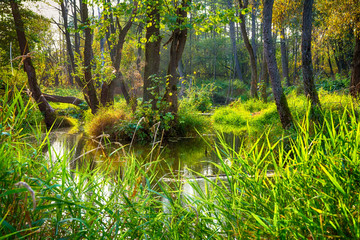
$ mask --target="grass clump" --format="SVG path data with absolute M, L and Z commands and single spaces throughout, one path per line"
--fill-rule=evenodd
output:
M 118 127 L 124 126 L 126 122 L 131 120 L 131 115 L 123 108 L 118 104 L 115 106 L 111 106 L 99 109 L 95 116 L 88 116 L 87 119 L 88 123 L 85 124 L 85 130 L 90 136 L 97 137 L 104 134 L 108 134 L 110 139 L 118 139 L 122 136 L 116 136 L 119 134 L 115 129 Z
M 135 136 L 134 140 L 142 142 L 151 142 L 158 138 L 167 139 L 173 137 L 184 137 L 197 136 L 199 131 L 201 132 L 209 130 L 211 125 L 211 118 L 204 116 L 202 116 L 195 106 L 190 106 L 186 103 L 181 102 L 178 113 L 176 117 L 176 121 L 174 121 L 175 117 L 172 113 L 168 112 L 164 113 L 160 110 L 153 110 L 147 105 L 138 106 L 135 112 L 133 112 L 122 102 L 110 107 L 100 109 L 95 116 L 88 114 L 85 125 L 85 129 L 88 134 L 93 137 L 97 137 L 103 134 L 107 134 L 110 139 L 118 141 L 121 140 L 132 141 Z

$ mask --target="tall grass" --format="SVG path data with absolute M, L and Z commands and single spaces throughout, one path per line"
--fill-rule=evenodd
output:
M 223 174 L 216 177 L 203 176 L 199 179 L 185 179 L 178 175 L 172 181 L 156 178 L 157 166 L 160 159 L 147 163 L 139 163 L 133 156 L 124 154 L 121 159 L 122 163 L 117 169 L 111 168 L 110 159 L 106 159 L 101 168 L 82 168 L 71 163 L 72 152 L 64 156 L 51 159 L 45 158 L 42 152 L 44 145 L 51 148 L 47 137 L 39 143 L 26 143 L 20 135 L 15 138 L 5 135 L 1 137 L 0 153 L 0 239 L 12 238 L 41 239 L 49 238 L 120 239 L 250 239 L 254 238 L 277 239 L 317 239 L 328 238 L 353 239 L 360 238 L 359 221 L 360 217 L 359 196 L 360 175 L 359 160 L 360 128 L 355 110 L 346 108 L 341 114 L 328 112 L 322 124 L 314 127 L 308 118 L 298 122 L 295 133 L 290 137 L 285 135 L 276 142 L 270 141 L 268 131 L 248 149 L 245 145 L 236 151 L 223 140 L 212 148 L 222 161 L 217 166 Z M 9 123 L 13 114 L 4 114 L 1 122 Z M 20 107 L 17 111 L 26 111 L 25 104 L 18 103 Z M 35 206 L 32 199 L 32 190 L 35 195 Z M 17 126 L 13 126 L 14 131 L 20 131 Z

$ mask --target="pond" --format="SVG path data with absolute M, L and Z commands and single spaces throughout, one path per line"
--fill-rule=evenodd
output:
M 70 160 L 69 169 L 77 169 L 79 170 L 88 168 L 93 169 L 100 166 L 105 163 L 108 167 L 109 161 L 115 170 L 119 167 L 129 153 L 134 155 L 141 162 L 146 163 L 158 159 L 157 167 L 159 178 L 176 178 L 180 176 L 187 178 L 192 177 L 193 173 L 199 173 L 205 176 L 213 176 L 219 174 L 217 167 L 213 164 L 220 164 L 220 159 L 213 151 L 214 144 L 218 143 L 218 137 L 214 134 L 209 134 L 195 138 L 188 138 L 170 139 L 169 141 L 156 144 L 154 148 L 152 143 L 146 145 L 137 143 L 112 143 L 104 141 L 101 137 L 94 139 L 89 138 L 82 132 L 72 133 L 71 129 L 65 129 L 52 132 L 49 136 L 50 146 L 51 151 L 47 153 L 47 148 L 44 150 L 51 161 L 56 161 L 65 157 Z M 224 138 L 228 145 L 238 148 L 241 142 L 241 137 L 230 134 L 225 134 Z

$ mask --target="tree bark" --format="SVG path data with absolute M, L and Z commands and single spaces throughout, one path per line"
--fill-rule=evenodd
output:
M 87 96 L 89 101 L 88 103 L 90 107 L 93 114 L 95 114 L 97 111 L 99 107 L 99 101 L 97 96 L 96 91 L 92 77 L 91 69 L 92 51 L 92 35 L 91 31 L 89 18 L 88 13 L 88 8 L 86 3 L 82 2 L 81 5 L 81 17 L 82 21 L 85 26 L 84 31 L 85 36 L 84 49 L 84 63 L 85 87 L 83 90 L 84 92 Z
M 75 37 L 75 51 L 80 57 L 80 36 L 78 31 L 78 27 L 77 10 L 76 11 L 77 7 L 76 1 L 78 0 L 73 0 L 73 11 L 74 9 L 73 16 L 74 21 Z M 76 68 L 76 65 L 75 66 Z
M 273 6 L 274 0 L 264 0 L 263 5 L 263 24 L 264 22 L 263 30 L 264 44 L 266 60 L 268 65 L 268 69 L 271 81 L 273 94 L 275 99 L 276 104 L 282 126 L 284 129 L 289 128 L 292 124 L 292 118 L 290 110 L 288 106 L 287 100 L 284 93 L 281 85 L 281 81 L 279 72 L 277 66 L 274 45 L 272 42 L 271 30 Z
M 282 71 L 282 75 L 285 80 L 286 78 L 286 84 L 287 86 L 291 86 L 289 75 L 288 58 L 286 42 L 285 30 L 283 27 L 281 30 L 281 53 Z
M 263 65 L 262 70 L 261 83 L 262 81 L 261 88 L 261 97 L 262 101 L 266 103 L 267 101 L 267 92 L 266 90 L 269 83 L 269 79 L 268 66 L 266 61 L 265 50 L 264 48 L 263 53 Z
M 251 15 L 251 32 L 252 32 L 251 36 L 251 41 L 255 58 L 255 62 L 257 62 L 257 53 L 256 36 L 256 16 L 257 10 L 256 10 L 258 6 L 258 1 L 256 0 L 254 0 L 253 3 Z
M 65 30 L 65 38 L 67 50 L 68 55 L 70 63 L 69 72 L 69 79 L 70 85 L 73 85 L 73 77 L 71 73 L 74 72 L 75 74 L 75 63 L 73 51 L 70 38 L 70 34 L 68 26 L 68 12 L 67 5 L 66 7 L 64 1 L 62 1 L 60 5 L 61 5 L 61 10 L 63 21 L 64 26 Z M 75 80 L 78 81 L 80 81 L 80 79 Z
M 54 102 L 67 103 L 72 104 L 76 106 L 80 106 L 84 104 L 86 102 L 82 100 L 75 97 L 69 96 L 61 96 L 51 95 L 43 93 L 42 95 L 44 96 L 46 100 L 50 102 Z
M 330 75 L 333 81 L 334 81 L 336 80 L 332 65 L 331 60 L 330 51 L 328 46 L 327 52 L 328 54 L 328 62 L 330 70 Z
M 302 26 L 302 62 L 303 78 L 304 88 L 305 94 L 310 101 L 312 106 L 320 106 L 320 102 L 315 86 L 313 75 L 312 55 L 311 52 L 311 42 L 312 20 L 312 12 L 313 0 L 305 0 L 304 2 Z
M 356 39 L 356 43 L 354 51 L 352 67 L 352 71 L 350 87 L 350 91 L 351 95 L 355 98 L 358 98 L 360 95 L 360 38 L 359 35 Z
M 169 106 L 166 112 L 170 112 L 176 115 L 178 110 L 178 89 L 177 91 L 178 78 L 176 75 L 176 71 L 178 64 L 181 59 L 185 46 L 187 38 L 187 28 L 181 30 L 180 27 L 184 23 L 187 16 L 187 12 L 185 9 L 187 8 L 190 1 L 188 0 L 183 0 L 181 6 L 178 7 L 177 12 L 177 28 L 173 31 L 171 39 L 170 55 L 170 59 L 167 73 L 168 77 L 167 77 L 165 93 L 164 98 L 168 102 Z
M 251 90 L 250 88 L 251 93 L 251 97 L 256 98 L 258 98 L 257 91 L 257 80 L 258 78 L 257 73 L 257 69 L 256 60 L 253 49 L 249 40 L 245 24 L 245 17 L 244 15 L 240 13 L 240 18 L 241 22 L 240 23 L 240 27 L 243 38 L 245 45 L 246 48 L 250 56 L 251 72 Z M 240 8 L 247 8 L 247 1 L 243 1 L 246 3 L 244 5 L 242 0 L 239 0 Z
M 30 54 L 29 53 L 29 48 L 25 33 L 24 23 L 23 23 L 17 2 L 14 0 L 10 0 L 11 9 L 14 20 L 17 36 L 22 56 L 22 60 L 24 65 L 24 70 L 27 74 L 28 78 L 28 83 L 31 93 L 31 95 L 34 99 L 38 105 L 38 107 L 44 117 L 46 126 L 49 130 L 56 121 L 56 115 L 54 110 L 49 104 L 44 97 L 38 85 L 37 81 L 35 68 L 33 66 Z
M 160 62 L 160 54 L 161 40 L 159 24 L 160 24 L 160 14 L 159 12 L 160 4 L 158 1 L 157 4 L 153 4 L 148 6 L 147 11 L 147 16 L 146 33 L 145 56 L 144 80 L 143 91 L 143 102 L 146 103 L 146 102 L 151 103 L 153 110 L 157 109 L 156 101 L 159 96 L 159 89 L 157 76 L 159 72 Z
M 297 44 L 298 45 L 297 43 L 298 39 L 296 34 L 295 36 L 295 44 L 294 48 L 295 52 L 294 68 L 293 79 L 293 83 L 295 86 L 297 75 L 297 58 L 298 48 Z
M 241 72 L 240 65 L 237 54 L 236 38 L 235 33 L 235 26 L 233 21 L 231 21 L 229 22 L 230 32 L 230 37 L 232 45 L 233 55 L 234 62 L 235 68 L 235 73 L 238 79 L 244 82 L 244 80 Z M 232 0 L 227 0 L 228 8 L 232 8 Z

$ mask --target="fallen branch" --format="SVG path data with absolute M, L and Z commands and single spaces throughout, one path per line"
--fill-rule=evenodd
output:
M 75 97 L 67 96 L 61 96 L 51 95 L 43 93 L 43 95 L 47 101 L 54 102 L 67 103 L 75 105 L 80 107 L 81 105 L 85 104 L 85 101 L 82 100 Z

